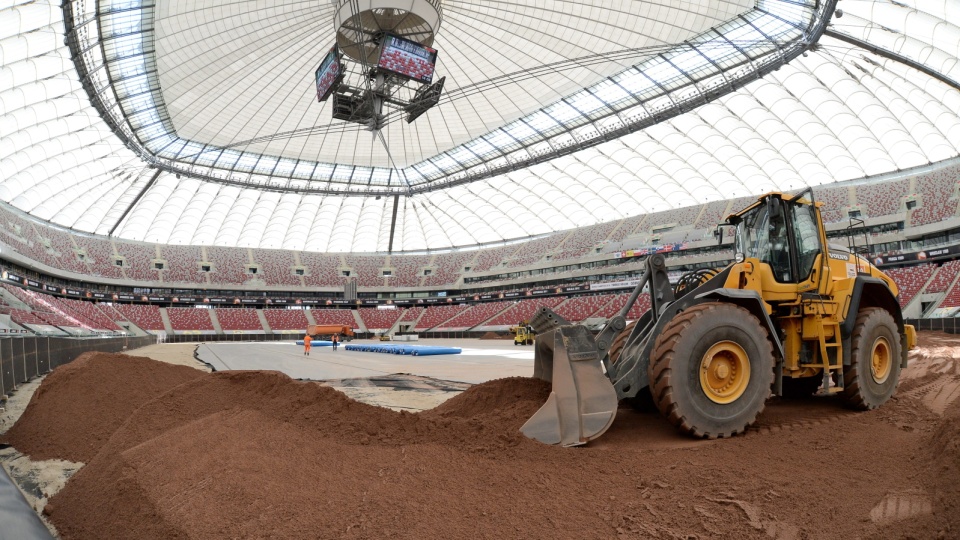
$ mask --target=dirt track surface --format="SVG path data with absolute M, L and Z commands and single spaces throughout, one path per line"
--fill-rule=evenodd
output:
M 785 540 L 831 538 L 960 538 L 960 413 L 960 340 L 949 335 L 925 333 L 894 399 L 874 412 L 844 410 L 838 399 L 772 400 L 748 435 L 727 440 L 699 441 L 680 436 L 657 414 L 622 409 L 607 435 L 584 448 L 552 448 L 524 439 L 516 429 L 545 401 L 549 385 L 533 379 L 503 379 L 478 385 L 430 411 L 413 414 L 356 403 L 338 391 L 271 372 L 194 373 L 134 407 L 117 404 L 98 426 L 95 418 L 65 422 L 73 412 L 108 406 L 102 396 L 125 386 L 128 393 L 167 376 L 156 374 L 149 381 L 137 374 L 141 364 L 110 355 L 73 366 L 70 385 L 62 382 L 63 367 L 48 376 L 24 417 L 32 433 L 58 433 L 55 453 L 72 454 L 71 440 L 92 456 L 45 509 L 64 538 L 760 538 Z M 27 453 L 47 451 L 32 446 L 18 426 L 7 435 L 9 442 Z M 94 365 L 111 365 L 94 377 L 77 376 Z M 57 400 L 41 389 L 57 384 Z M 109 431 L 109 436 L 89 437 L 89 432 Z M 156 364 L 157 373 L 176 367 Z

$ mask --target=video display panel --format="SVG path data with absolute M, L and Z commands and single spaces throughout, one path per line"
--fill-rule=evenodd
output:
M 434 73 L 437 55 L 437 50 L 393 35 L 386 35 L 383 39 L 378 67 L 389 72 L 425 83 L 430 83 Z
M 342 75 L 343 68 L 339 53 L 335 45 L 328 53 L 315 73 L 317 96 L 318 102 L 326 101 L 335 88 Z

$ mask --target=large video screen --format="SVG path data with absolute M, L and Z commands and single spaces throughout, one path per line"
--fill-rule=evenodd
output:
M 318 102 L 322 102 L 329 98 L 342 76 L 343 72 L 343 67 L 337 47 L 335 45 L 328 53 L 316 71 L 315 76 Z
M 427 83 L 431 83 L 434 72 L 437 54 L 437 50 L 393 35 L 386 35 L 383 39 L 380 57 L 378 63 L 379 68 L 408 78 Z

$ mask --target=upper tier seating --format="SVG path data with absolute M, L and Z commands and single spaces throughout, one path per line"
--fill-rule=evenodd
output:
M 357 328 L 357 323 L 351 310 L 347 309 L 314 309 L 309 311 L 318 325 L 324 324 L 348 326 L 352 328 Z
M 372 308 L 359 308 L 358 310 L 365 327 L 370 331 L 379 330 L 386 330 L 392 327 L 403 314 L 403 310 L 399 309 L 387 310 Z
M 124 273 L 131 279 L 150 281 L 155 281 L 159 280 L 159 272 L 154 266 L 152 260 L 157 258 L 156 246 L 129 242 L 118 242 L 115 243 L 117 248 L 118 254 L 125 257 Z
M 264 309 L 263 312 L 272 331 L 291 330 L 297 330 L 301 332 L 305 332 L 309 322 L 305 314 L 305 310 L 299 309 Z
M 340 287 L 348 280 L 339 274 L 340 258 L 336 255 L 303 252 L 300 256 L 301 261 L 308 271 L 309 275 L 304 277 L 307 286 L 332 287 Z
M 701 213 L 694 225 L 694 229 L 713 229 L 726 217 L 725 213 L 729 202 L 728 200 L 721 200 L 712 202 L 706 204 L 704 209 Z
M 643 223 L 643 227 L 647 232 L 660 225 L 673 224 L 682 225 L 694 223 L 701 211 L 703 205 L 693 205 L 666 211 L 649 214 L 647 220 Z
M 900 211 L 902 198 L 906 196 L 910 183 L 909 178 L 895 181 L 872 184 L 863 184 L 856 186 L 856 195 L 858 204 L 864 209 L 863 214 L 869 217 L 875 217 L 895 214 Z
M 619 242 L 634 233 L 640 224 L 644 221 L 647 216 L 646 214 L 639 215 L 624 219 L 618 222 L 618 226 L 614 230 L 607 239 L 611 242 Z
M 821 213 L 824 223 L 830 223 L 843 221 L 848 219 L 848 215 L 843 210 L 850 205 L 847 187 L 837 187 L 833 188 L 823 187 L 813 189 L 814 199 L 826 203 L 821 209 Z
M 502 325 L 511 326 L 516 325 L 523 321 L 529 321 L 537 310 L 542 306 L 553 307 L 557 306 L 564 299 L 557 297 L 549 297 L 545 298 L 534 298 L 524 299 L 518 302 L 513 306 L 484 324 L 491 326 L 498 326 Z
M 422 270 L 430 261 L 431 256 L 396 256 L 391 258 L 390 264 L 394 269 L 393 276 L 387 280 L 389 285 L 397 287 L 414 287 L 419 286 L 422 275 Z
M 918 266 L 885 270 L 884 272 L 894 280 L 899 290 L 899 295 L 898 300 L 900 304 L 901 308 L 906 307 L 913 298 L 938 268 L 933 264 L 924 264 Z
M 154 305 L 122 304 L 114 304 L 115 309 L 121 313 L 126 319 L 140 328 L 146 331 L 161 331 L 165 330 L 159 307 Z
M 83 236 L 76 236 L 75 239 L 78 245 L 85 250 L 87 254 L 86 261 L 90 266 L 90 270 L 93 274 L 116 279 L 121 279 L 124 277 L 120 267 L 115 264 L 114 257 L 114 251 L 112 243 L 108 240 L 104 240 L 96 238 Z
M 290 251 L 278 250 L 257 249 L 252 251 L 255 261 L 259 266 L 259 272 L 256 277 L 260 278 L 269 285 L 284 285 L 301 286 L 301 282 L 300 277 L 295 274 L 293 268 L 296 264 L 294 253 Z
M 461 251 L 439 254 L 435 255 L 433 263 L 435 267 L 432 274 L 424 278 L 423 282 L 424 286 L 452 286 L 460 277 L 464 267 L 469 265 L 470 261 L 477 255 L 477 251 Z
M 199 263 L 202 257 L 202 253 L 199 247 L 191 246 L 175 246 L 169 245 L 162 248 L 162 255 L 166 262 L 165 268 L 162 272 L 164 282 L 173 283 L 179 282 L 190 283 L 203 283 L 205 279 L 205 273 L 201 272 Z
M 610 234 L 619 223 L 617 220 L 580 228 L 574 230 L 570 232 L 564 241 L 561 247 L 565 255 L 562 257 L 558 254 L 553 259 L 570 258 L 585 254 L 592 250 L 595 246 L 605 241 Z
M 351 277 L 355 277 L 359 287 L 380 287 L 384 286 L 384 278 L 382 274 L 382 270 L 385 266 L 385 257 L 381 256 L 362 256 L 348 255 L 344 257 L 346 265 L 353 270 Z
M 211 282 L 230 284 L 242 284 L 252 277 L 247 272 L 247 265 L 250 264 L 248 250 L 244 248 L 234 248 L 208 247 L 206 250 L 208 259 L 213 265 L 212 272 L 210 276 Z
M 428 306 L 423 315 L 418 322 L 415 329 L 419 331 L 431 329 L 459 315 L 471 307 L 464 305 L 438 305 L 436 306 Z
M 227 331 L 256 331 L 263 332 L 264 329 L 258 317 L 256 309 L 248 308 L 215 308 L 214 311 L 222 330 Z
M 508 267 L 516 267 L 529 265 L 535 263 L 552 251 L 564 240 L 568 233 L 567 232 L 554 234 L 524 243 L 522 249 L 518 249 L 507 262 Z
M 210 331 L 214 330 L 210 316 L 209 310 L 204 308 L 167 308 L 167 313 L 169 317 L 171 325 L 174 330 L 189 331 Z
M 472 272 L 478 272 L 490 270 L 498 266 L 510 255 L 517 251 L 518 245 L 509 245 L 496 248 L 490 248 L 482 250 L 478 253 L 477 257 L 472 266 Z
M 911 217 L 911 224 L 915 226 L 938 222 L 955 215 L 957 210 L 957 200 L 954 196 L 956 185 L 960 177 L 960 167 L 951 167 L 936 172 L 921 176 L 917 180 L 917 190 L 920 194 L 922 199 L 922 206 L 913 210 Z

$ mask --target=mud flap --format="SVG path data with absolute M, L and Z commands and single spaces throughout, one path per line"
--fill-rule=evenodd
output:
M 615 418 L 618 402 L 616 391 L 604 372 L 592 334 L 584 326 L 563 326 L 538 336 L 534 362 L 534 376 L 552 383 L 552 390 L 547 402 L 519 429 L 526 437 L 548 444 L 559 444 L 563 446 L 573 446 L 582 445 L 602 435 L 610 426 Z

